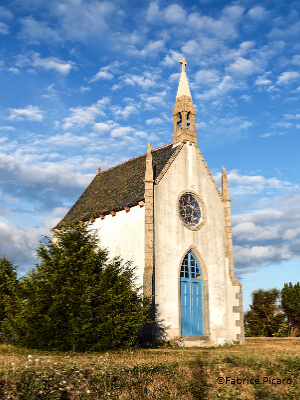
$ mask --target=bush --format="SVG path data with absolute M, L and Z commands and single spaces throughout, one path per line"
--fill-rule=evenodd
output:
M 43 244 L 41 241 L 36 253 L 41 262 L 21 280 L 22 299 L 20 303 L 20 311 L 10 318 L 9 327 L 11 334 L 10 340 L 14 343 L 31 348 L 81 351 L 92 350 L 105 350 L 111 348 L 129 347 L 134 345 L 138 342 L 139 329 L 147 320 L 147 305 L 150 299 L 143 299 L 140 288 L 135 286 L 135 271 L 130 262 L 123 263 L 120 258 L 109 259 L 107 250 L 99 248 L 99 243 L 96 233 L 86 226 L 82 226 L 76 223 L 71 225 L 60 231 L 54 231 L 55 243 L 47 236 Z

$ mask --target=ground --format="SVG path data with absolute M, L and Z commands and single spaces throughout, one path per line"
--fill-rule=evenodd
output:
M 171 348 L 126 350 L 102 353 L 68 353 L 42 352 L 37 350 L 19 349 L 12 346 L 0 345 L 0 399 L 26 400 L 45 399 L 164 399 L 260 399 L 299 399 L 300 385 L 300 338 L 247 338 L 245 346 L 235 345 L 212 348 Z

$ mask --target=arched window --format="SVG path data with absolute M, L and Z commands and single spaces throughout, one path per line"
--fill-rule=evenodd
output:
M 186 254 L 182 263 L 180 277 L 184 278 L 201 279 L 201 270 L 198 262 L 196 257 L 194 256 L 193 252 L 190 252 Z

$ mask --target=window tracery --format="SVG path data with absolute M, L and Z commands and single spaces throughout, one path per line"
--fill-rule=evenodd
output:
M 180 197 L 179 202 L 179 214 L 182 220 L 187 226 L 191 227 L 195 227 L 199 224 L 201 217 L 201 211 L 199 203 L 196 198 L 194 194 L 189 192 L 186 192 Z

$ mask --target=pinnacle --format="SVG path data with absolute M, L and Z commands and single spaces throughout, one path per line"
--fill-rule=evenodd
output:
M 177 93 L 176 98 L 178 98 L 182 96 L 183 95 L 185 95 L 189 97 L 192 97 L 191 94 L 189 87 L 187 76 L 185 71 L 185 67 L 187 64 L 184 58 L 179 61 L 182 65 L 182 70 L 180 79 Z

